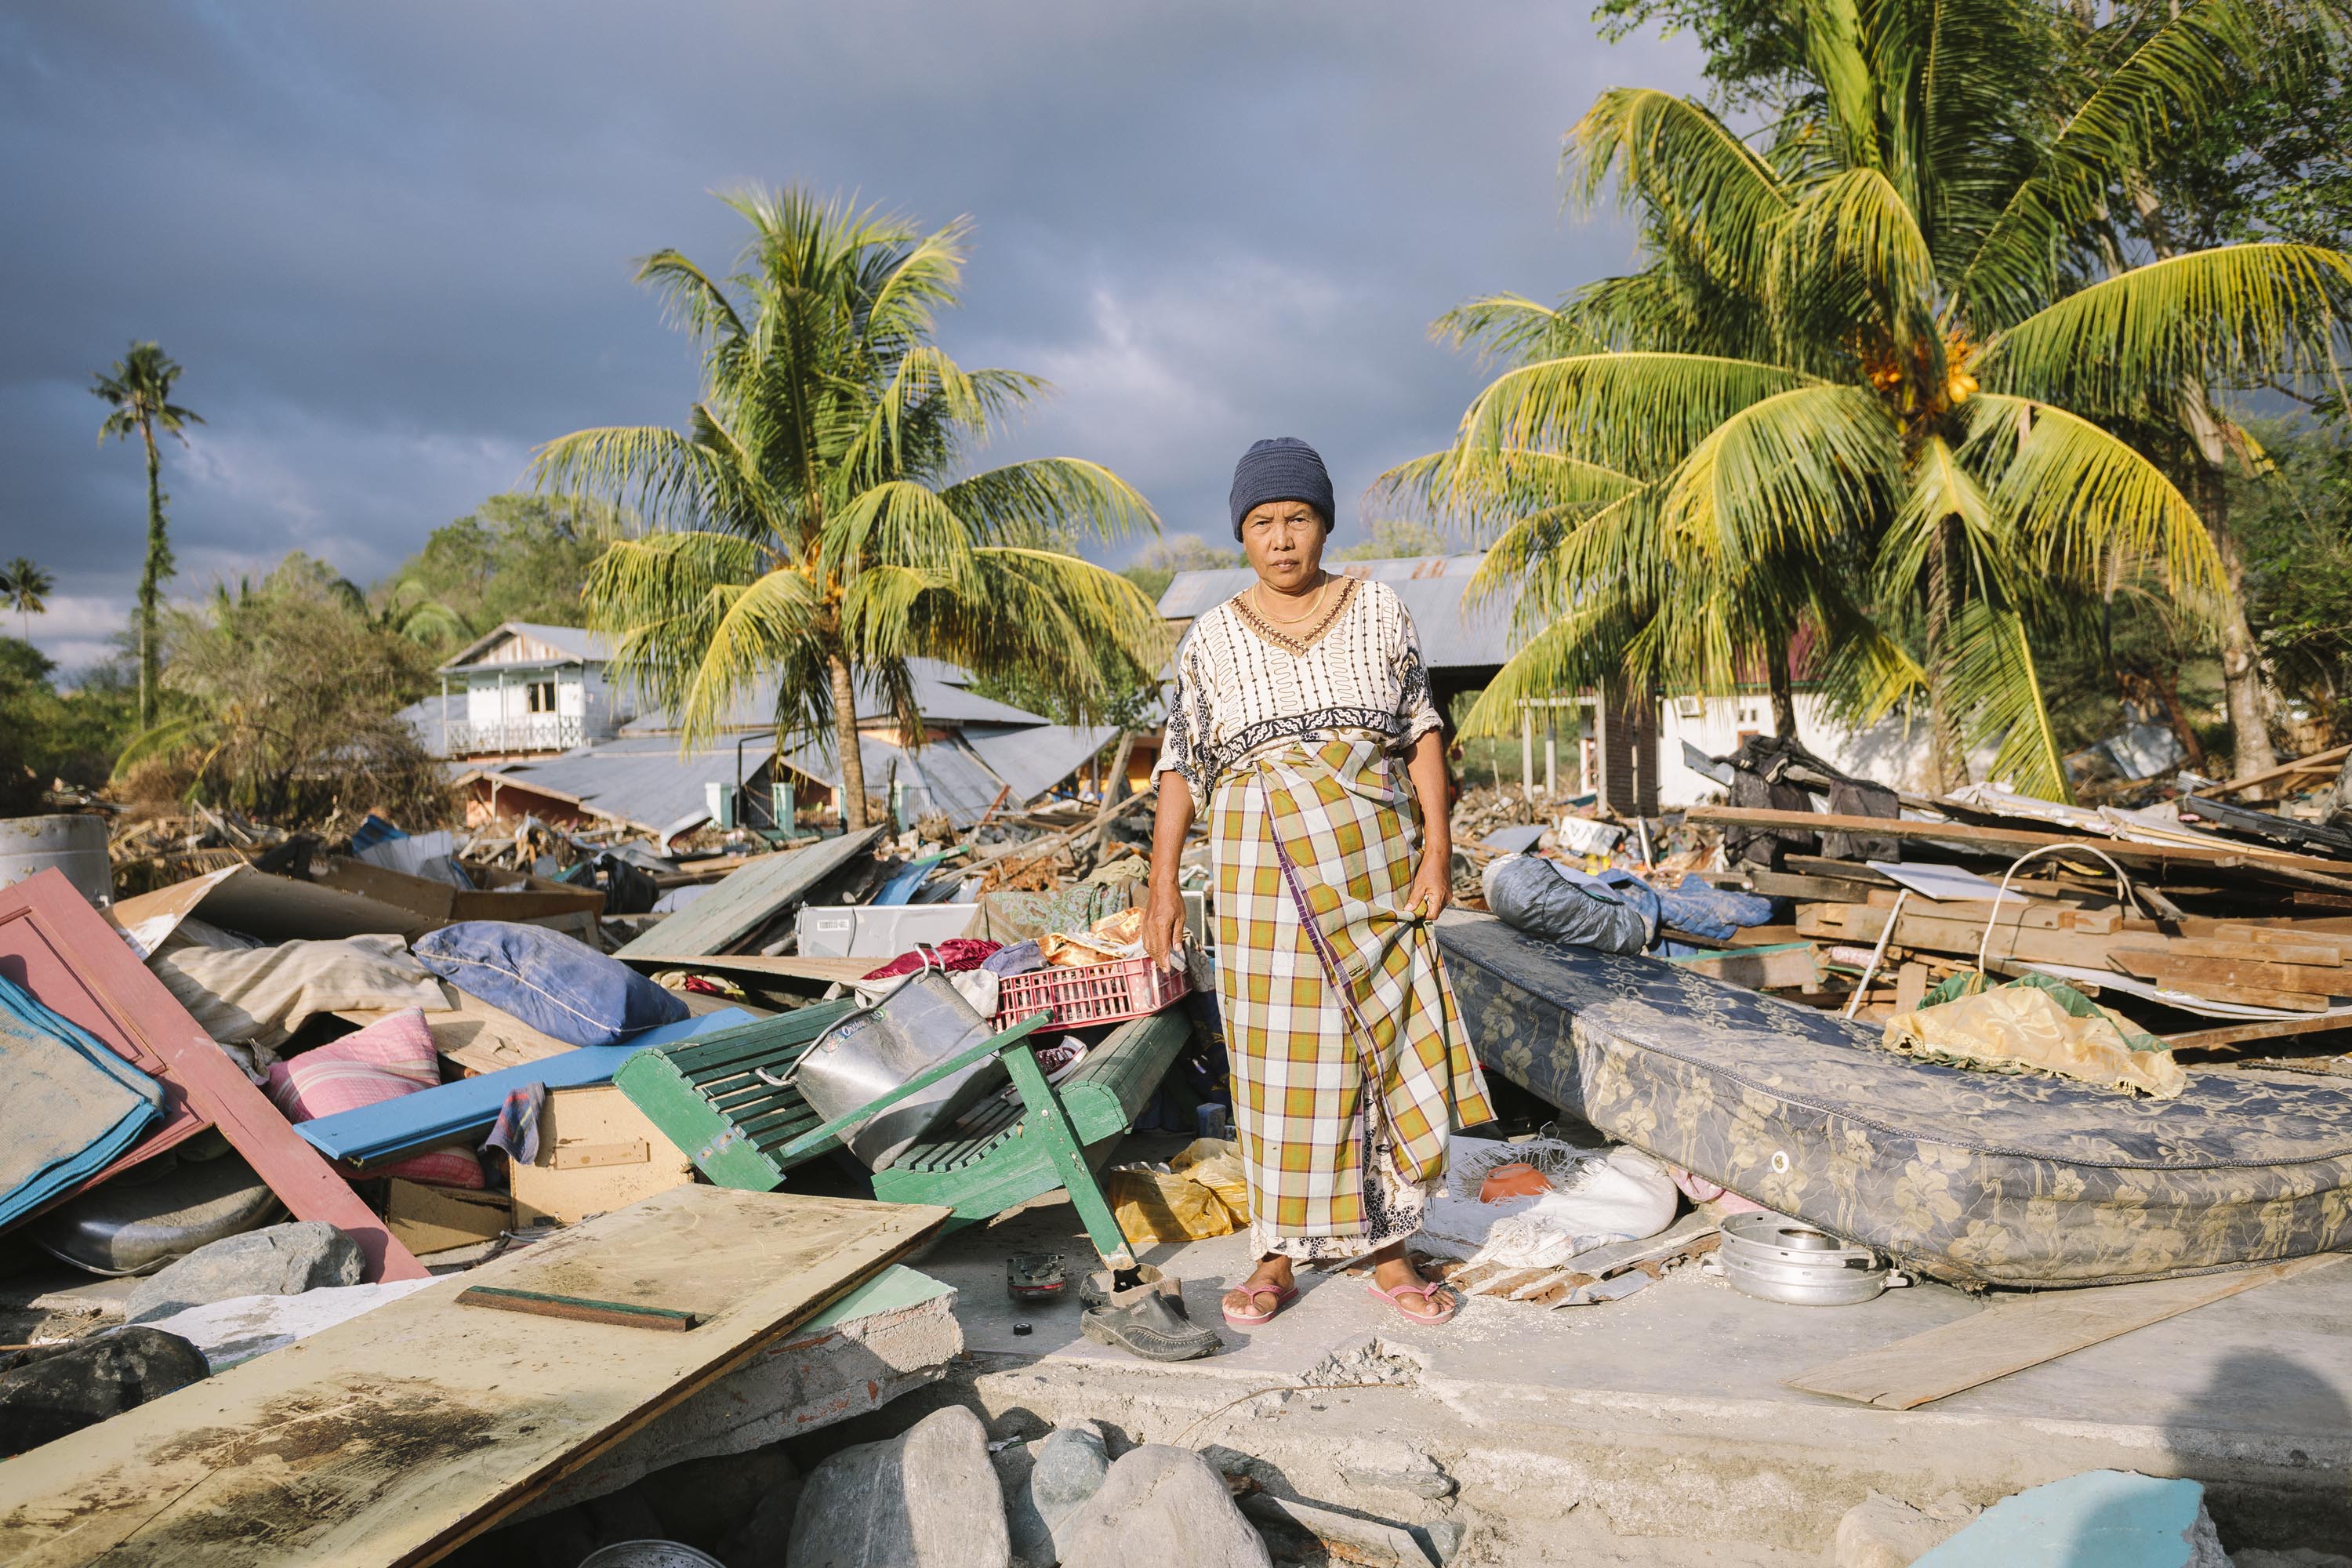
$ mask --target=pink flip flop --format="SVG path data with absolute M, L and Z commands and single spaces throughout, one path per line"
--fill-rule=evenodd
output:
M 1253 1305 L 1260 1296 L 1275 1297 L 1275 1305 L 1264 1313 L 1238 1314 L 1228 1309 L 1223 1311 L 1227 1323 L 1239 1327 L 1255 1327 L 1269 1321 L 1299 1294 L 1297 1287 L 1276 1287 L 1269 1284 L 1252 1289 L 1242 1286 L 1234 1287 L 1234 1290 L 1245 1290 Z
M 1443 1324 L 1455 1317 L 1459 1306 L 1445 1285 L 1434 1283 L 1402 1286 L 1385 1290 L 1374 1282 L 1368 1282 L 1366 1288 L 1369 1292 L 1386 1300 L 1409 1321 L 1429 1326 Z M 1445 1298 L 1442 1311 L 1414 1311 L 1405 1305 L 1403 1297 L 1419 1296 L 1425 1310 L 1442 1296 Z

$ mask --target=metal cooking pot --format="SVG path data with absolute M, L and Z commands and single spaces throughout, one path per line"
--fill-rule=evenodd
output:
M 1720 1246 L 1701 1264 L 1704 1271 L 1720 1275 L 1743 1292 L 1766 1300 L 1801 1305 L 1846 1305 L 1871 1300 L 1887 1289 L 1910 1283 L 1873 1248 L 1850 1245 L 1804 1221 L 1766 1211 L 1736 1215 L 1722 1222 Z
M 283 1213 L 279 1199 L 243 1159 L 225 1149 L 216 1158 L 192 1158 L 185 1145 L 121 1172 L 102 1185 L 68 1201 L 32 1222 L 26 1234 L 42 1249 L 76 1268 L 102 1276 L 147 1274 L 207 1243 L 256 1229 Z M 201 1135 L 190 1144 L 201 1146 L 210 1135 Z
M 853 1113 L 932 1067 L 989 1038 L 996 1031 L 959 994 L 943 971 L 926 967 L 912 973 L 875 1005 L 849 1015 L 820 1036 L 793 1068 L 793 1079 L 811 1106 L 827 1121 Z M 952 1121 L 1006 1080 L 1002 1060 L 992 1057 L 940 1080 L 854 1127 L 843 1139 L 853 1154 L 872 1170 L 883 1170 L 909 1146 Z

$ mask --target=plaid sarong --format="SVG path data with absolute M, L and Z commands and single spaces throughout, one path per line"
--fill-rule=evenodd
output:
M 1419 837 L 1402 767 L 1378 735 L 1343 732 L 1339 737 L 1305 738 L 1247 757 L 1216 783 L 1212 797 L 1211 838 L 1216 879 L 1219 990 L 1232 1070 L 1236 1131 L 1250 1192 L 1254 1232 L 1262 1239 L 1356 1238 L 1367 1251 L 1398 1237 L 1381 1234 L 1381 1173 L 1366 1171 L 1367 1148 L 1392 1149 L 1396 1166 L 1385 1187 L 1420 1188 L 1444 1173 L 1448 1132 L 1493 1117 L 1429 924 L 1398 912 L 1410 889 Z

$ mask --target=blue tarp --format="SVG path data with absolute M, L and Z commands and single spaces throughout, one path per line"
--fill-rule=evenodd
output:
M 163 1092 L 160 1085 L 21 987 L 0 977 L 0 1228 L 30 1213 L 112 1162 L 162 1116 Z

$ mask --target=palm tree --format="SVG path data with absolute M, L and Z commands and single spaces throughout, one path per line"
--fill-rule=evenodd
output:
M 147 548 L 140 584 L 137 612 L 140 660 L 139 721 L 142 729 L 152 724 L 160 653 L 157 630 L 157 612 L 162 582 L 173 574 L 173 563 L 166 532 L 156 431 L 159 427 L 186 442 L 185 426 L 204 421 L 191 410 L 170 402 L 172 388 L 182 370 L 154 342 L 137 342 L 110 373 L 96 375 L 90 391 L 111 407 L 100 426 L 100 445 L 109 436 L 125 439 L 135 430 L 142 440 L 146 458 L 149 506 Z
M 1570 133 L 1576 194 L 1591 203 L 1613 184 L 1636 217 L 1650 265 L 1547 310 L 1511 296 L 1475 303 L 1440 326 L 1517 361 L 1473 402 L 1453 448 L 1391 474 L 1391 487 L 1438 510 L 1505 522 L 1479 585 L 1517 589 L 1528 641 L 1470 718 L 1479 731 L 1505 728 L 1517 700 L 1589 676 L 1597 662 L 1719 687 L 1746 662 L 1784 668 L 1786 637 L 1809 620 L 1824 635 L 1823 673 L 1858 721 L 1924 691 L 1942 784 L 1964 782 L 1969 746 L 1995 746 L 1994 771 L 2023 787 L 2063 797 L 2064 775 L 2041 694 L 2029 631 L 2064 626 L 2122 576 L 2148 575 L 2210 624 L 2225 617 L 2225 571 L 2195 506 L 2144 447 L 2150 429 L 2183 429 L 2211 389 L 2273 376 L 2328 375 L 2352 291 L 2352 258 L 2311 245 L 2247 244 L 2158 258 L 2128 225 L 2129 192 L 2168 137 L 2194 127 L 2264 58 L 2264 0 L 2187 0 L 2168 20 L 2086 28 L 2035 0 L 1796 0 L 1808 79 L 1756 151 L 1700 103 L 1654 90 L 1612 89 Z
M 607 546 L 583 595 L 591 625 L 617 637 L 616 670 L 678 715 L 688 745 L 710 734 L 737 697 L 773 679 L 778 734 L 830 735 L 842 772 L 845 821 L 862 827 L 867 813 L 855 708 L 860 687 L 885 699 L 909 746 L 922 739 L 908 661 L 921 655 L 953 661 L 983 677 L 1018 671 L 1043 682 L 1075 712 L 1091 713 L 1165 658 L 1165 633 L 1150 600 L 1131 584 L 1054 546 L 1081 535 L 1107 538 L 1158 522 L 1144 499 L 1106 468 L 1074 458 L 1039 458 L 970 473 L 966 461 L 1004 417 L 1045 390 L 1039 379 L 1003 370 L 962 370 L 932 342 L 935 312 L 955 304 L 969 225 L 961 220 L 925 236 L 903 219 L 793 190 L 727 198 L 751 227 L 734 274 L 721 283 L 675 249 L 644 258 L 637 268 L 702 350 L 704 387 L 686 431 L 653 426 L 583 430 L 546 444 L 534 470 L 541 486 L 635 504 L 646 526 Z
M 0 591 L 20 614 L 20 628 L 26 640 L 29 640 L 29 615 L 46 613 L 45 595 L 55 589 L 54 579 L 28 557 L 18 555 L 0 568 Z

